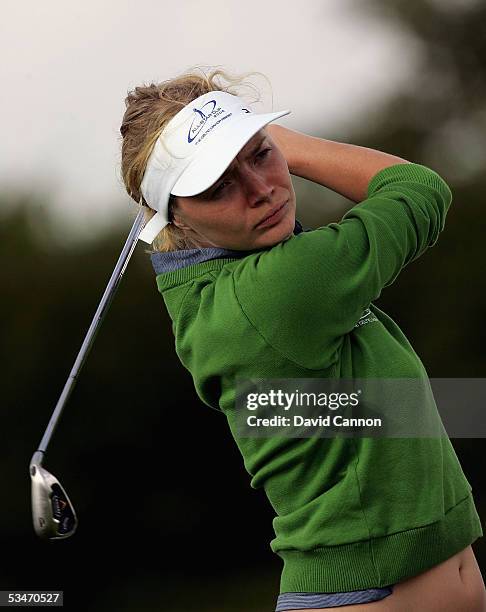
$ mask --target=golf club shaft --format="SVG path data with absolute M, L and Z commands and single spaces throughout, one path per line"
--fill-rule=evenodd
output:
M 43 457 L 60 417 L 64 407 L 73 389 L 78 376 L 90 350 L 100 326 L 115 294 L 129 260 L 137 243 L 139 235 L 143 227 L 144 212 L 142 208 L 136 218 L 98 307 L 96 311 L 73 367 L 60 396 L 39 446 L 32 459 L 40 465 Z

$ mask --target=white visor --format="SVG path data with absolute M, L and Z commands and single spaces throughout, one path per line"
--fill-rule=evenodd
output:
M 142 193 L 147 204 L 157 212 L 148 222 L 140 234 L 138 239 L 151 244 L 157 235 L 168 223 L 168 205 L 170 194 L 177 196 L 192 196 L 203 192 L 216 182 L 247 142 L 261 129 L 270 122 L 290 113 L 289 109 L 273 113 L 254 113 L 242 99 L 226 92 L 213 91 L 199 97 L 187 105 L 172 118 L 159 136 L 149 157 L 141 186 Z

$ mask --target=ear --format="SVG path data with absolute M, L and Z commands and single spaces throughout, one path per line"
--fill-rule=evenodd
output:
M 185 224 L 185 223 L 175 211 L 173 215 L 172 223 L 177 227 L 180 229 L 185 230 L 190 230 L 190 227 Z

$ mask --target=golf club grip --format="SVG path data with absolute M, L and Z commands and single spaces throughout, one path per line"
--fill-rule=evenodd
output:
M 46 429 L 36 453 L 45 453 L 63 409 L 73 389 L 78 376 L 90 350 L 100 326 L 115 294 L 128 263 L 137 243 L 139 235 L 143 228 L 144 212 L 141 208 L 136 218 L 99 304 L 70 374 L 66 382 Z

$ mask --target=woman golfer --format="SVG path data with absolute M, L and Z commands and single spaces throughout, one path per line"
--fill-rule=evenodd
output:
M 240 436 L 240 423 L 245 407 L 237 403 L 237 381 L 281 379 L 423 379 L 426 375 L 423 364 L 396 323 L 373 303 L 405 266 L 437 241 L 451 202 L 451 192 L 443 179 L 430 169 L 383 152 L 308 136 L 270 123 L 290 111 L 257 114 L 233 91 L 238 82 L 219 71 L 186 74 L 163 83 L 137 87 L 128 95 L 122 127 L 122 173 L 128 194 L 147 207 L 147 222 L 139 238 L 153 246 L 152 258 L 157 285 L 172 319 L 177 355 L 193 377 L 200 400 L 225 414 L 254 488 L 263 487 L 276 513 L 271 549 L 284 560 L 276 610 L 333 610 L 345 606 L 354 611 L 478 612 L 486 610 L 484 585 L 470 544 L 483 534 L 470 489 L 448 437 Z M 296 200 L 290 174 L 318 182 L 357 203 L 340 221 L 305 232 L 296 220 Z M 420 411 L 437 411 L 432 401 Z

